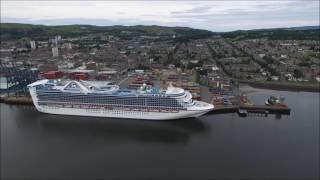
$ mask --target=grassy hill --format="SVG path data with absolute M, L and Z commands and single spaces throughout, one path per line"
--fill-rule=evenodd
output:
M 140 25 L 136 26 L 103 26 L 81 25 L 75 25 L 53 26 L 36 25 L 28 24 L 6 23 L 0 23 L 1 31 L 1 40 L 15 40 L 20 39 L 26 37 L 31 37 L 34 39 L 47 39 L 51 37 L 56 35 L 60 35 L 64 37 L 71 37 L 89 34 L 96 33 L 103 33 L 107 32 L 116 35 L 120 35 L 124 31 L 131 31 L 131 36 L 146 35 L 156 35 L 160 36 L 167 35 L 172 35 L 174 34 L 179 37 L 186 38 L 205 38 L 210 36 L 214 33 L 206 30 L 195 29 L 184 27 L 175 27 L 153 26 L 144 26 Z
M 267 29 L 252 30 L 244 31 L 238 30 L 240 31 L 235 31 L 231 32 L 223 33 L 221 35 L 226 38 L 231 38 L 239 40 L 246 39 L 263 38 L 267 38 L 273 40 L 320 40 L 320 29 L 313 26 L 311 27 L 305 27 L 297 28 L 299 27 L 291 28 Z

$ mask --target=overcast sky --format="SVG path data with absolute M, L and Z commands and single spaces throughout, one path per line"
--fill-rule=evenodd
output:
M 1 22 L 10 22 L 53 25 L 78 24 L 105 25 L 153 25 L 176 26 L 183 26 L 214 31 L 229 31 L 241 29 L 252 29 L 301 26 L 319 25 L 319 0 L 277 1 L 256 1 L 252 0 L 248 1 L 168 1 L 122 1 L 118 2 L 112 1 L 32 1 L 5 1 L 1 0 Z

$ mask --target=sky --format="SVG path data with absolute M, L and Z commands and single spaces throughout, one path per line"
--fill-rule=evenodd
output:
M 266 0 L 261 1 L 255 0 L 244 1 L 240 0 L 232 1 L 181 1 L 98 1 L 17 1 L 1 0 L 1 22 L 9 22 L 33 24 L 56 25 L 84 24 L 104 26 L 115 25 L 151 25 L 174 26 L 180 26 L 201 29 L 205 29 L 217 32 L 266 28 L 291 27 L 302 26 L 319 25 L 319 0 L 291 0 L 287 1 L 283 0 L 274 1 Z

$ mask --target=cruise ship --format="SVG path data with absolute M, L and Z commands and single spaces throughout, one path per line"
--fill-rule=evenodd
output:
M 37 110 L 44 113 L 66 115 L 88 116 L 135 119 L 158 120 L 166 120 L 179 119 L 191 117 L 198 117 L 212 110 L 215 107 L 211 104 L 200 101 L 193 101 L 191 93 L 181 88 L 171 86 L 170 84 L 166 89 L 160 89 L 153 87 L 149 87 L 144 84 L 138 90 L 121 89 L 116 85 L 91 83 L 87 81 L 63 81 L 43 79 L 28 85 L 28 88 L 34 104 Z

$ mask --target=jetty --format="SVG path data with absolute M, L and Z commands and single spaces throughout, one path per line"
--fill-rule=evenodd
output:
M 239 114 L 239 116 L 245 116 L 250 113 L 261 114 L 266 114 L 264 115 L 271 114 L 285 114 L 289 115 L 291 111 L 291 110 L 288 106 L 283 104 L 281 105 L 271 105 L 273 106 L 267 105 L 247 105 L 241 104 L 239 105 L 215 105 L 215 108 L 209 113 L 212 114 L 229 113 L 233 113 L 235 112 Z
M 31 97 L 27 96 L 1 96 L 0 101 L 1 102 L 7 103 L 7 104 L 28 105 L 33 105 L 33 101 L 32 101 Z
M 290 114 L 291 109 L 286 105 L 282 104 L 282 105 L 250 105 L 241 105 L 240 104 L 239 109 L 244 109 L 248 111 L 249 112 L 262 112 L 266 113 L 267 112 L 269 113 Z

